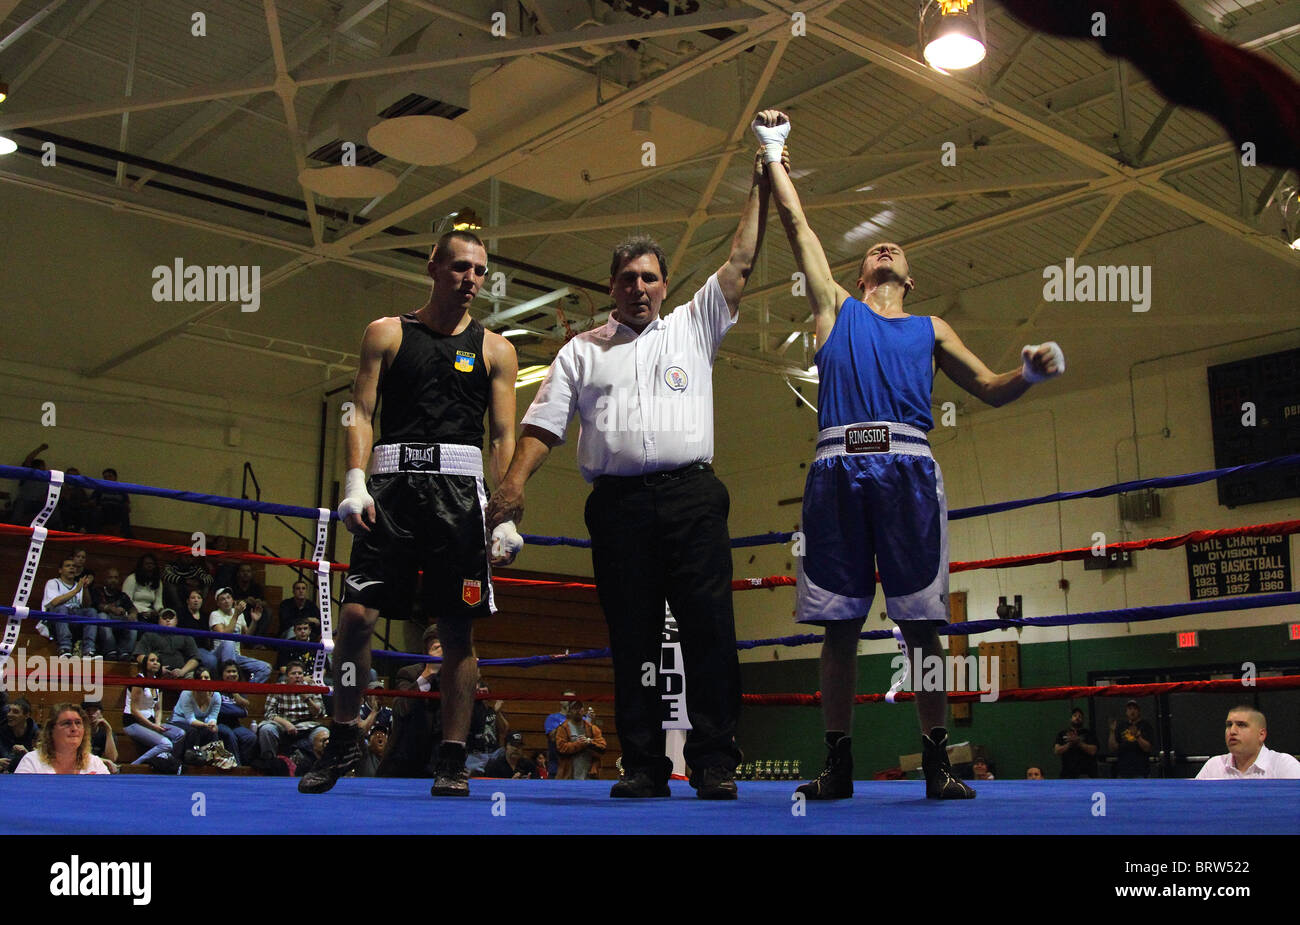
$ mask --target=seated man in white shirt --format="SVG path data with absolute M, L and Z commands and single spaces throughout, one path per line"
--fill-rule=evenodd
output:
M 1244 705 L 1232 709 L 1226 717 L 1225 738 L 1229 753 L 1211 758 L 1196 776 L 1197 780 L 1250 779 L 1300 779 L 1300 763 L 1293 755 L 1271 751 L 1264 744 L 1267 734 L 1267 723 L 1264 714 L 1250 706 Z

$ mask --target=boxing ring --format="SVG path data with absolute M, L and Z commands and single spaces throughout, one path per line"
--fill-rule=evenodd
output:
M 583 834 L 1056 835 L 1280 835 L 1300 832 L 1300 781 L 1252 781 L 1247 814 L 1195 810 L 1242 801 L 1237 781 L 1087 779 L 1042 781 L 979 781 L 978 800 L 955 803 L 925 800 L 922 781 L 857 781 L 853 800 L 819 803 L 793 798 L 793 781 L 741 781 L 739 802 L 702 802 L 679 780 L 670 800 L 610 800 L 607 781 L 546 781 L 473 779 L 469 800 L 431 799 L 423 779 L 347 778 L 325 795 L 301 795 L 292 779 L 274 777 L 128 775 L 91 780 L 25 775 L 0 779 L 0 833 L 69 835 L 426 834 L 531 835 Z M 0 663 L 13 651 L 23 619 L 142 628 L 140 623 L 45 613 L 27 606 L 45 544 L 98 542 L 171 555 L 194 555 L 194 548 L 114 537 L 50 531 L 44 527 L 65 483 L 314 520 L 318 531 L 314 559 L 288 559 L 234 551 L 204 551 L 209 559 L 290 566 L 315 572 L 321 617 L 321 643 L 149 625 L 148 631 L 224 639 L 312 655 L 312 682 L 294 689 L 299 693 L 327 693 L 323 660 L 333 648 L 331 575 L 348 567 L 322 558 L 334 513 L 312 509 L 0 465 L 0 478 L 45 479 L 50 483 L 46 505 L 30 526 L 0 525 L 0 534 L 28 538 L 28 552 L 13 605 L 0 607 L 5 623 L 0 642 Z M 972 635 L 1002 629 L 1156 621 L 1177 616 L 1300 604 L 1300 592 L 1279 592 L 1195 602 L 1013 619 L 975 620 L 951 625 L 940 633 Z M 1079 687 L 1021 688 L 1000 691 L 996 703 L 1090 697 L 1135 697 L 1174 692 L 1289 690 L 1300 688 L 1300 675 L 1255 678 L 1249 688 L 1236 679 Z M 1081 498 L 1094 498 L 1147 488 L 1197 484 L 1250 470 L 1300 465 L 1300 453 L 1261 463 L 1123 483 L 952 511 L 950 520 Z M 1300 531 L 1299 519 L 1108 544 L 1107 550 L 1170 549 L 1214 537 L 1289 535 Z M 1084 559 L 1095 551 L 1083 547 L 951 564 L 952 572 Z M 284 693 L 285 685 L 152 679 L 150 685 L 176 691 L 192 688 L 258 694 Z M 608 648 L 480 661 L 480 665 L 526 667 L 609 657 Z M 745 707 L 819 705 L 816 691 L 744 695 Z M 809 645 L 821 641 L 816 633 L 738 641 L 738 648 Z M 789 575 L 736 579 L 734 591 L 793 586 Z M 593 589 L 588 583 L 496 577 L 500 585 Z M 771 533 L 733 539 L 735 548 L 788 542 L 793 534 Z M 527 544 L 587 546 L 583 539 L 524 535 Z M 494 690 L 493 700 L 559 700 L 563 694 L 538 695 Z M 911 693 L 859 693 L 857 702 L 906 701 Z M 381 697 L 437 698 L 436 693 L 377 689 L 366 692 Z M 432 656 L 375 650 L 374 657 L 439 662 Z M 104 676 L 106 687 L 136 683 L 129 675 Z M 88 798 L 88 788 L 109 787 L 111 799 Z M 953 703 L 980 699 L 980 692 L 951 693 Z M 863 632 L 865 639 L 892 638 L 889 629 Z

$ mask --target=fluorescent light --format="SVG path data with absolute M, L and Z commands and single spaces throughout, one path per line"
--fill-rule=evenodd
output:
M 532 335 L 534 332 L 524 329 L 517 329 L 508 330 L 501 333 L 501 337 L 509 338 L 515 336 Z
M 519 369 L 517 376 L 515 386 L 516 389 L 540 382 L 546 375 L 549 369 L 549 365 L 536 365 Z
M 0 136 L 0 156 L 2 156 L 14 153 L 17 149 L 16 143 L 10 139 L 4 136 Z

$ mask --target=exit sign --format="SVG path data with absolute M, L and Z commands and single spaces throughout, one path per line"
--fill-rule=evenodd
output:
M 1300 641 L 1300 623 L 1294 623 L 1289 625 L 1288 629 L 1289 633 L 1289 639 L 1292 641 Z
M 1177 633 L 1177 646 L 1179 649 L 1198 648 L 1198 631 L 1187 631 Z

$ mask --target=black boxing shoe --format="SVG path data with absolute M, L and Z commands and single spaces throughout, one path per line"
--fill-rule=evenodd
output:
M 850 736 L 841 736 L 833 746 L 828 747 L 828 755 L 825 767 L 817 778 L 796 788 L 796 793 L 810 800 L 832 800 L 853 798 L 853 765 Z
M 738 790 L 735 780 L 734 770 L 723 766 L 708 766 L 691 775 L 690 785 L 694 788 L 699 799 L 712 800 L 734 800 L 738 798 Z
M 333 726 L 322 756 L 308 772 L 298 779 L 298 789 L 300 793 L 322 793 L 331 789 L 339 778 L 345 776 L 360 765 L 363 755 L 358 728 L 351 724 L 340 723 Z
M 612 786 L 610 793 L 611 798 L 659 798 L 670 797 L 671 793 L 667 783 L 656 781 L 647 771 L 636 771 L 627 775 Z
M 450 796 L 465 797 L 469 796 L 469 773 L 465 765 L 466 757 L 466 749 L 465 744 L 444 742 L 440 745 L 435 766 L 435 781 L 431 789 L 431 796 Z
M 947 753 L 948 733 L 944 727 L 939 726 L 932 729 L 929 735 L 923 734 L 923 750 L 922 767 L 926 783 L 926 798 L 939 800 L 974 799 L 977 793 L 953 773 Z

